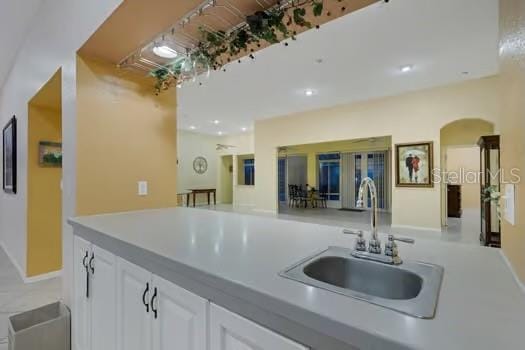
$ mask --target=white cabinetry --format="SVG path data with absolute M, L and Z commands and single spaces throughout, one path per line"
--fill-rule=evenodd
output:
M 213 304 L 210 305 L 210 350 L 307 350 L 307 348 L 281 336 L 246 319 L 240 316 Z
M 116 350 L 145 350 L 150 349 L 151 339 L 151 332 L 150 309 L 151 274 L 145 270 L 124 260 L 119 258 L 117 263 L 118 267 L 117 282 L 117 345 Z
M 207 350 L 207 315 L 208 301 L 177 286 L 141 268 L 122 259 L 118 259 L 117 297 L 117 350 L 183 350 Z
M 72 325 L 74 332 L 72 340 L 73 350 L 90 350 L 91 346 L 90 342 L 91 336 L 90 328 L 91 312 L 89 296 L 89 276 L 87 264 L 91 251 L 91 245 L 87 242 L 75 236 L 74 245 L 74 293 L 72 309 Z
M 115 350 L 116 313 L 115 303 L 116 297 L 116 259 L 114 255 L 77 237 L 75 237 L 75 270 L 74 282 L 73 325 L 74 331 L 73 344 L 75 350 Z
M 208 311 L 208 302 L 205 300 L 157 276 L 153 276 L 154 293 L 158 292 L 157 304 L 155 307 L 158 313 L 156 317 L 154 314 L 153 331 L 153 350 L 171 350 L 176 349 L 199 350 L 207 350 Z
M 74 247 L 74 289 L 73 314 L 73 350 L 306 350 L 306 348 L 250 321 L 213 304 L 202 298 L 159 277 L 144 269 L 114 255 L 75 236 Z

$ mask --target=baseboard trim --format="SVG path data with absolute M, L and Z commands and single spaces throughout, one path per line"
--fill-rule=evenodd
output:
M 6 254 L 15 268 L 19 274 L 22 280 L 25 284 L 29 284 L 38 282 L 59 277 L 62 275 L 62 270 L 55 271 L 48 273 L 30 277 L 26 276 L 23 270 L 16 260 L 9 251 L 4 243 L 5 242 L 0 242 L 0 246 Z
M 24 283 L 29 284 L 39 282 L 59 277 L 62 275 L 62 270 L 57 270 L 59 271 L 55 271 L 35 276 L 29 277 L 24 278 Z
M 251 209 L 255 212 L 263 213 L 268 214 L 272 214 L 276 215 L 279 213 L 275 210 L 269 210 L 261 209 L 253 208 L 255 209 Z
M 442 232 L 441 229 L 430 228 L 426 227 L 413 226 L 407 225 L 396 225 L 392 224 L 391 227 L 392 228 L 407 229 L 423 231 L 428 231 L 433 232 L 440 233 Z
M 11 262 L 15 267 L 19 274 L 19 275 L 24 282 L 25 284 L 26 277 L 25 272 L 22 268 L 18 263 L 18 262 L 10 252 L 7 248 L 4 242 L 0 242 L 0 246 L 6 254 L 7 255 Z
M 523 293 L 525 296 L 525 285 L 519 278 L 513 266 L 507 257 L 502 249 L 501 248 L 500 253 L 500 254 L 505 264 L 506 264 L 510 271 L 516 283 Z

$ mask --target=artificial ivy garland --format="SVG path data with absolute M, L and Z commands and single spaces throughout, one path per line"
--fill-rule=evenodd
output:
M 258 11 L 246 17 L 246 25 L 230 32 L 219 31 L 215 32 L 208 31 L 201 27 L 201 40 L 194 51 L 188 54 L 188 57 L 180 57 L 164 67 L 154 70 L 150 73 L 156 80 L 155 90 L 157 94 L 184 80 L 186 74 L 195 77 L 197 73 L 206 70 L 220 70 L 228 63 L 244 54 L 254 59 L 254 53 L 256 48 L 260 47 L 265 43 L 272 45 L 287 39 L 296 40 L 297 27 L 309 29 L 313 27 L 312 23 L 306 20 L 307 9 L 316 17 L 322 16 L 324 11 L 324 1 L 335 1 L 340 3 L 344 0 L 298 0 L 289 2 L 284 6 L 279 4 L 274 8 L 264 11 Z M 345 12 L 346 8 L 342 6 L 340 11 Z M 326 13 L 327 17 L 331 15 L 330 11 Z M 319 25 L 314 26 L 319 30 Z M 289 46 L 286 41 L 285 46 Z

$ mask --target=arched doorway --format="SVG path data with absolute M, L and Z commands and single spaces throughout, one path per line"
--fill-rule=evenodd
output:
M 466 239 L 474 241 L 478 239 L 477 235 L 480 229 L 479 224 L 480 207 L 481 203 L 479 182 L 476 176 L 480 170 L 480 153 L 477 144 L 480 137 L 494 134 L 495 128 L 493 123 L 480 119 L 461 119 L 450 123 L 442 127 L 440 131 L 441 156 L 440 163 L 442 174 L 449 173 L 447 181 L 441 181 L 441 220 L 444 227 L 456 226 L 453 231 L 474 232 Z M 458 198 L 460 210 L 454 217 L 449 217 L 449 192 L 453 199 L 458 195 L 457 190 L 460 194 Z

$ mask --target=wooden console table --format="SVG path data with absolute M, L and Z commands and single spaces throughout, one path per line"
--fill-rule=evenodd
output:
M 193 203 L 193 207 L 195 207 L 196 203 L 196 195 L 199 194 L 207 194 L 208 205 L 212 204 L 211 203 L 211 194 L 213 194 L 213 201 L 215 206 L 216 204 L 216 189 L 214 188 L 212 189 L 190 189 L 187 191 L 191 191 L 186 194 L 187 203 L 188 207 L 190 203 L 190 194 L 192 195 Z

